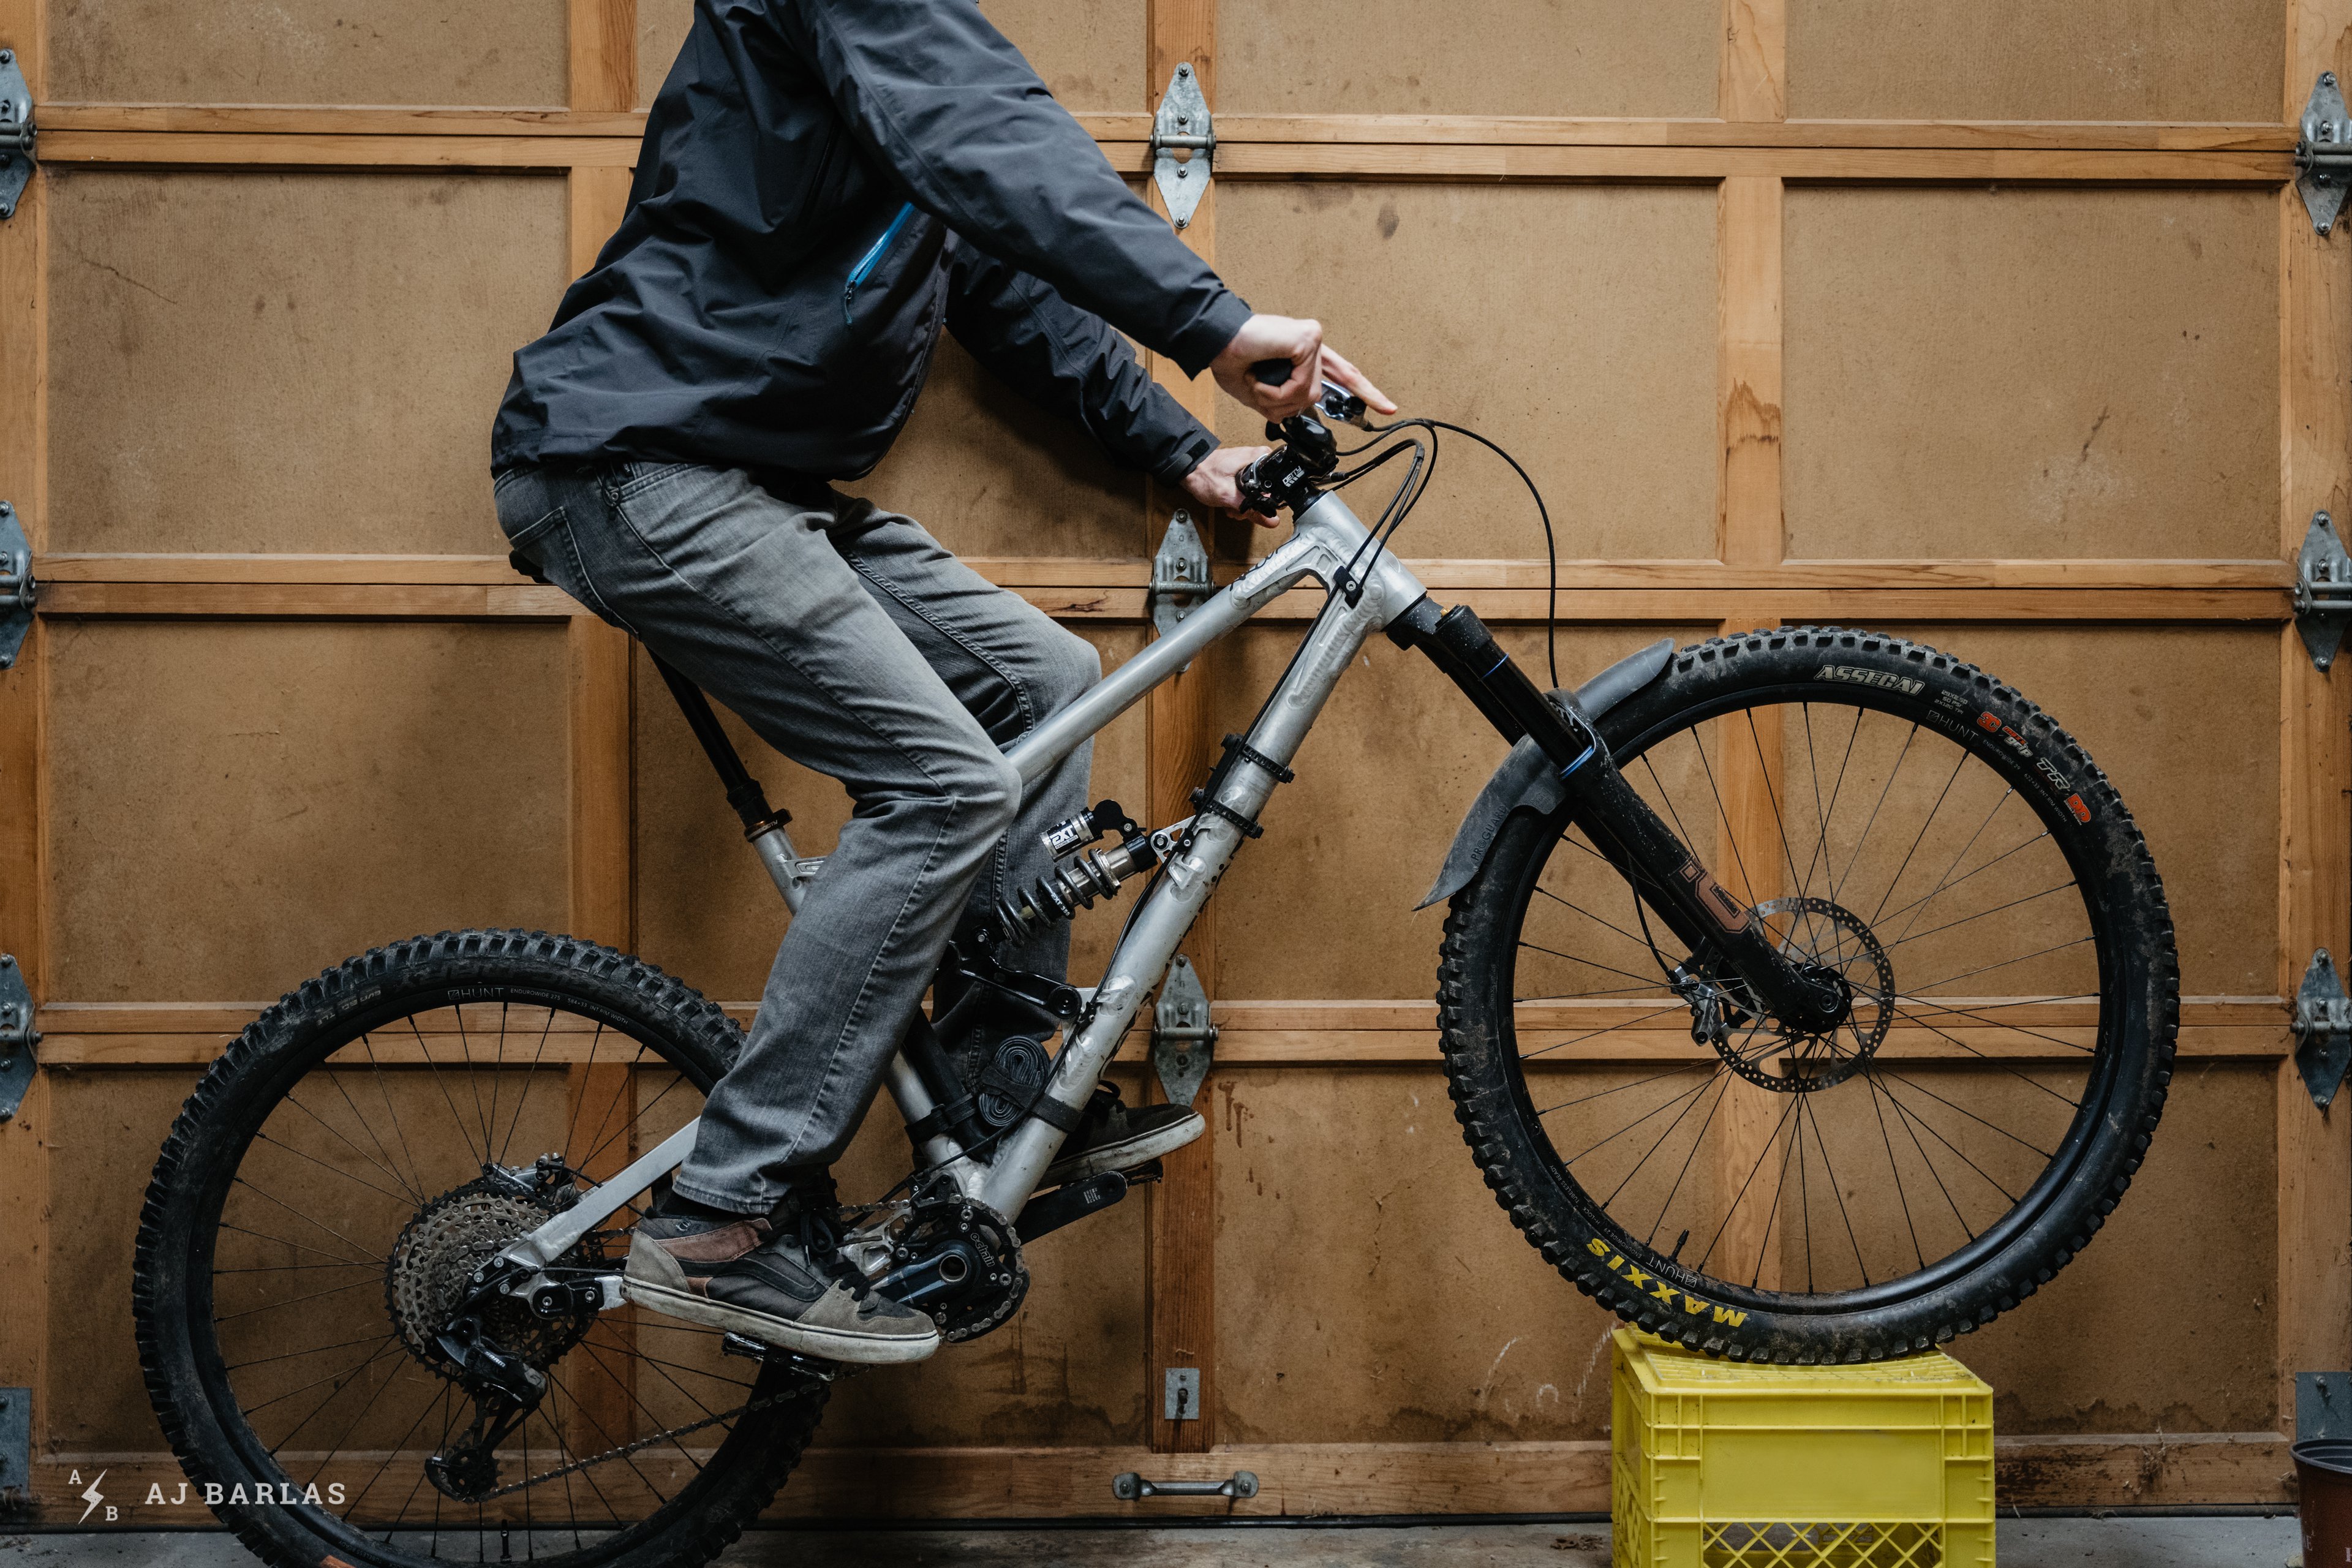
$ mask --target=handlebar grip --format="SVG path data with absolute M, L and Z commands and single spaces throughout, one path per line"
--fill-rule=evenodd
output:
M 1293 371 L 1293 363 L 1286 359 L 1274 358 L 1255 362 L 1251 367 L 1251 375 L 1260 384 L 1268 386 L 1279 386 L 1288 380 Z

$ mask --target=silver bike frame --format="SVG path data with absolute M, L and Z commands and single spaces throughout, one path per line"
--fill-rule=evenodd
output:
M 1245 737 L 1251 753 L 1286 767 L 1363 643 L 1423 596 L 1424 587 L 1391 554 L 1371 546 L 1367 529 L 1338 496 L 1325 493 L 1298 514 L 1290 538 L 1139 654 L 1004 751 L 1025 784 L 1038 778 L 1215 643 L 1310 576 L 1329 591 L 1344 571 L 1361 592 L 1331 595 L 1302 640 L 1300 649 Z M 1066 1108 L 1083 1108 L 1244 837 L 1234 821 L 1205 811 L 1197 816 L 1138 904 L 1085 1013 L 1055 1058 L 1044 1092 Z M 988 1163 L 971 1159 L 950 1136 L 933 1136 L 923 1150 L 933 1165 L 946 1169 L 965 1194 L 1008 1216 L 1019 1215 L 1065 1138 L 1062 1131 L 1033 1114 L 1007 1133 Z M 508 1246 L 501 1257 L 535 1268 L 550 1265 L 691 1152 L 698 1122 L 691 1121 L 557 1216 Z M 752 839 L 788 908 L 798 910 L 804 885 L 822 871 L 823 859 L 800 859 L 779 826 Z M 1254 820 L 1279 781 L 1245 752 L 1225 771 L 1215 801 L 1242 820 Z M 901 1053 L 893 1057 L 886 1080 L 904 1119 L 914 1123 L 934 1108 L 919 1077 Z

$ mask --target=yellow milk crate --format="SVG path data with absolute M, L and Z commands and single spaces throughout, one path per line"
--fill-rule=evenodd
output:
M 1994 1558 L 1994 1476 L 1991 1389 L 1955 1360 L 1938 1352 L 1867 1365 L 1799 1367 L 1751 1365 L 1716 1360 L 1622 1327 L 1612 1335 L 1612 1568 L 1992 1568 Z

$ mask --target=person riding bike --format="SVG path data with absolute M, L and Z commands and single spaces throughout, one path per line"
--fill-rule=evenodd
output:
M 698 0 L 688 41 L 652 107 L 625 216 L 590 272 L 568 289 L 548 333 L 518 353 L 491 442 L 498 517 L 517 555 L 733 710 L 784 756 L 843 783 L 856 809 L 779 949 L 741 1055 L 709 1092 L 693 1152 L 635 1231 L 623 1293 L 648 1308 L 834 1361 L 919 1360 L 941 1342 L 929 1317 L 875 1294 L 832 1247 L 830 1179 L 953 935 L 1051 863 L 1039 834 L 1087 803 L 1087 748 L 1027 790 L 1000 752 L 1099 679 L 1094 648 L 960 562 L 913 521 L 832 488 L 867 474 L 889 449 L 923 384 L 942 327 L 1016 392 L 1078 423 L 1108 455 L 1213 509 L 1237 506 L 1235 476 L 1264 449 L 1224 447 L 1142 369 L 1122 332 L 1275 421 L 1306 408 L 1328 376 L 1389 413 L 1394 407 L 1306 321 L 1255 314 L 1139 199 L 972 0 Z M 1189 1107 L 1126 1108 L 1103 1095 L 1063 1146 L 1065 1168 L 1130 1169 L 1200 1134 Z M 997 950 L 1007 966 L 1061 980 L 1069 935 L 1065 924 Z M 1250 373 L 1270 359 L 1291 367 L 1273 386 Z

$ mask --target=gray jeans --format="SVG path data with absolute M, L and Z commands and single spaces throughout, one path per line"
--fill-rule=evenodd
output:
M 843 783 L 855 810 L 781 944 L 744 1051 L 707 1099 L 695 1151 L 675 1178 L 679 1192 L 703 1204 L 747 1214 L 770 1209 L 799 1175 L 834 1162 L 851 1139 L 958 923 L 1050 864 L 1039 832 L 1085 806 L 1091 752 L 1084 747 L 1027 791 L 999 749 L 1087 689 L 1101 674 L 1096 650 L 1014 594 L 987 583 L 908 519 L 818 486 L 779 496 L 740 472 L 688 465 L 630 463 L 601 468 L 524 468 L 499 475 L 498 515 L 513 545 L 584 606 L 634 634 L 793 761 Z M 1069 950 L 1066 926 L 1003 952 L 1013 965 L 1062 978 Z

